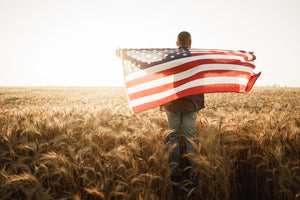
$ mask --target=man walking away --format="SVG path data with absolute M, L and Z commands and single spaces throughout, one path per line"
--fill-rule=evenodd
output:
M 168 128 L 174 131 L 169 134 L 169 149 L 172 149 L 170 157 L 170 167 L 172 170 L 172 175 L 171 177 L 173 181 L 177 181 L 182 175 L 180 167 L 179 169 L 180 151 L 180 140 L 181 136 L 180 131 L 182 126 L 183 131 L 184 139 L 187 150 L 187 153 L 193 154 L 197 155 L 197 152 L 193 146 L 190 141 L 195 138 L 195 132 L 197 116 L 197 112 L 203 108 L 204 108 L 204 94 L 199 94 L 181 98 L 168 103 L 163 105 L 166 111 Z M 178 34 L 177 42 L 176 43 L 179 48 L 184 48 L 188 50 L 191 46 L 191 42 L 192 42 L 190 33 L 183 31 Z M 192 173 L 197 167 L 191 158 L 189 158 L 189 162 L 192 168 L 190 175 L 191 180 L 194 178 Z

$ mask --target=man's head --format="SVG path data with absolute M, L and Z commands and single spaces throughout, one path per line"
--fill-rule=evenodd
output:
M 190 33 L 186 32 L 187 31 L 183 31 L 179 33 L 177 39 L 176 43 L 178 47 L 184 47 L 191 48 L 191 37 Z

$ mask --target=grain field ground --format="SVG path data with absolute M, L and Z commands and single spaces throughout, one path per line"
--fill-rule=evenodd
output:
M 199 166 L 196 170 L 200 177 L 197 187 L 191 189 L 187 187 L 189 180 L 184 180 L 175 184 L 170 181 L 171 172 L 168 166 L 168 150 L 167 146 L 169 130 L 167 128 L 165 113 L 157 108 L 136 114 L 130 113 L 124 88 L 31 88 L 0 88 L 0 199 L 74 199 L 131 200 L 218 199 L 271 199 L 300 199 L 300 88 L 255 88 L 248 94 L 225 93 L 205 94 L 205 108 L 198 113 L 195 144 L 199 153 L 194 159 Z M 180 166 L 189 168 L 183 150 Z

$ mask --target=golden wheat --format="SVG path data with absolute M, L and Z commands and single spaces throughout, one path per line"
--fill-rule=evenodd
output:
M 192 180 L 184 179 L 178 184 L 170 182 L 171 171 L 168 166 L 168 157 L 169 153 L 167 145 L 169 131 L 167 127 L 165 114 L 157 108 L 136 114 L 130 113 L 124 88 L 0 88 L 0 199 L 59 199 L 148 200 L 189 199 L 187 198 L 201 199 L 300 199 L 300 88 L 255 88 L 248 94 L 234 94 L 230 93 L 214 94 L 206 94 L 206 108 L 199 112 L 196 131 L 196 139 L 193 143 L 200 155 L 188 155 L 183 151 L 180 166 L 188 170 L 187 156 L 192 156 L 198 165 L 196 172 L 199 176 L 198 186 L 190 190 L 186 188 Z

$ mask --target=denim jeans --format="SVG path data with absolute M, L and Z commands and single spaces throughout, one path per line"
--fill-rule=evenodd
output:
M 197 112 L 178 112 L 174 113 L 172 112 L 166 111 L 167 115 L 167 121 L 169 130 L 170 129 L 174 131 L 170 133 L 169 138 L 169 149 L 173 148 L 171 152 L 170 159 L 170 166 L 172 170 L 173 174 L 173 176 L 179 176 L 180 172 L 179 164 L 180 154 L 180 139 L 181 135 L 180 131 L 182 126 L 184 137 L 185 144 L 187 149 L 187 153 L 195 154 L 195 155 L 199 154 L 197 152 L 189 140 L 193 140 L 195 137 L 195 130 L 196 126 Z M 196 168 L 196 165 L 191 158 L 189 158 L 189 162 L 193 170 Z

